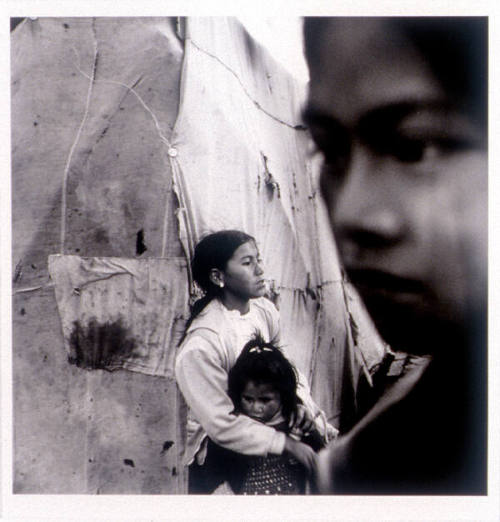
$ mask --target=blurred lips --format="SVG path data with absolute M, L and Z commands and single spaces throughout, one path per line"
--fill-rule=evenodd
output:
M 426 286 L 420 281 L 415 279 L 403 277 L 376 269 L 364 268 L 347 268 L 347 272 L 351 281 L 362 293 L 377 294 L 388 297 L 399 298 L 418 298 L 422 296 L 426 293 Z

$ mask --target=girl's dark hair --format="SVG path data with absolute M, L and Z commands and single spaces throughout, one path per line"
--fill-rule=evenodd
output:
M 245 345 L 236 362 L 229 372 L 228 379 L 228 394 L 233 402 L 237 413 L 241 408 L 241 397 L 246 384 L 250 381 L 260 384 L 271 384 L 279 392 L 282 405 L 282 412 L 285 419 L 289 421 L 292 415 L 296 411 L 297 405 L 300 401 L 297 396 L 297 375 L 294 367 L 278 347 L 265 341 L 260 334 L 256 333 L 252 339 Z
M 211 270 L 215 268 L 223 271 L 226 267 L 227 263 L 238 247 L 247 242 L 256 240 L 251 236 L 243 232 L 236 230 L 223 230 L 208 235 L 198 242 L 195 248 L 193 258 L 191 264 L 192 275 L 193 279 L 205 293 L 203 297 L 195 302 L 192 307 L 190 317 L 187 322 L 185 330 L 186 332 L 192 322 L 212 299 L 220 294 L 220 288 L 213 284 L 210 279 Z

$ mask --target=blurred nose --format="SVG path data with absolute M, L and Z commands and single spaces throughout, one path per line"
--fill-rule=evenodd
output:
M 403 218 L 397 197 L 397 177 L 393 176 L 393 167 L 390 161 L 371 152 L 369 148 L 357 143 L 353 148 L 349 165 L 343 177 L 343 181 L 334 196 L 333 208 L 331 213 L 336 236 L 343 253 L 350 247 L 365 249 L 381 249 L 391 247 L 399 242 L 403 233 Z
M 262 404 L 260 403 L 254 403 L 253 408 L 254 415 L 255 414 L 260 414 L 262 411 Z
M 256 275 L 261 276 L 264 272 L 262 265 L 262 262 L 257 262 L 256 265 L 255 271 Z

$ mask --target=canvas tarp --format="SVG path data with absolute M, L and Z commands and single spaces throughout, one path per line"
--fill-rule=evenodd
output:
M 179 216 L 180 237 L 187 252 L 191 253 L 197 240 L 205 233 L 226 228 L 239 228 L 257 237 L 267 274 L 274 282 L 280 293 L 280 307 L 283 337 L 296 362 L 311 380 L 313 390 L 333 422 L 337 422 L 344 403 L 344 392 L 351 398 L 360 369 L 367 360 L 369 364 L 379 359 L 383 349 L 371 336 L 371 331 L 355 296 L 347 299 L 330 231 L 321 205 L 316 181 L 317 165 L 311 158 L 311 142 L 301 119 L 301 111 L 305 98 L 305 88 L 283 71 L 269 55 L 252 40 L 235 20 L 230 18 L 190 18 L 187 22 L 180 109 L 171 140 L 174 187 L 180 201 Z M 360 337 L 352 338 L 351 326 L 359 318 L 362 324 Z M 346 367 L 346 353 L 352 360 L 350 367 Z
M 317 163 L 310 155 L 310 140 L 299 116 L 305 92 L 233 18 L 189 18 L 182 33 L 183 22 L 176 19 L 142 18 L 42 19 L 21 22 L 12 36 L 12 149 L 14 301 L 15 489 L 24 493 L 109 492 L 182 492 L 185 476 L 178 464 L 183 447 L 183 412 L 179 410 L 172 370 L 180 324 L 187 318 L 186 302 L 190 290 L 188 266 L 195 242 L 207 232 L 223 228 L 240 228 L 256 236 L 268 274 L 278 292 L 284 338 L 302 370 L 310 377 L 314 396 L 336 424 L 342 411 L 352 407 L 358 375 L 379 360 L 383 350 L 351 289 L 342 280 L 331 235 L 316 183 Z M 126 349 L 109 357 L 100 356 L 113 331 L 123 336 Z M 59 471 L 54 476 L 44 473 L 49 464 Z M 135 370 L 131 372 L 105 372 L 101 368 Z M 106 422 L 112 413 L 117 429 Z M 50 259 L 52 282 L 48 280 L 48 255 Z M 32 398 L 32 386 L 38 386 L 38 397 Z M 77 355 L 76 345 L 88 351 Z
M 177 33 L 177 18 L 105 18 L 27 18 L 12 31 L 11 49 L 12 197 L 13 325 L 14 492 L 19 493 L 131 493 L 160 494 L 185 492 L 186 474 L 179 464 L 183 446 L 183 417 L 171 371 L 170 328 L 160 322 L 173 320 L 174 311 L 166 302 L 180 303 L 188 298 L 186 260 L 178 236 L 171 172 L 163 136 L 169 136 L 178 113 L 183 44 Z M 82 273 L 78 267 L 94 263 L 96 271 L 102 263 L 116 262 L 143 275 L 148 272 L 165 279 L 168 293 L 155 283 L 145 297 L 149 316 L 132 297 L 136 278 L 126 274 L 97 282 L 92 270 Z M 144 365 L 133 365 L 137 371 L 107 371 L 88 367 L 127 364 L 124 352 L 109 359 L 103 349 L 116 335 L 142 354 Z M 79 358 L 71 348 L 72 321 L 79 321 L 76 338 L 87 351 Z M 103 296 L 109 285 L 109 292 L 121 291 L 128 299 L 106 302 Z M 49 279 L 48 256 L 60 256 L 54 280 Z M 132 312 L 145 320 L 142 326 L 127 319 Z M 73 276 L 82 288 L 79 296 L 74 292 Z M 133 331 L 133 346 L 123 331 Z M 183 266 L 181 276 L 175 276 L 176 266 Z M 121 324 L 116 315 L 118 303 L 122 318 Z M 116 328 L 133 322 L 132 329 Z
M 55 293 L 62 325 L 63 336 L 70 361 L 83 368 L 112 370 L 122 368 L 152 375 L 173 377 L 173 365 L 175 350 L 183 333 L 184 321 L 188 308 L 188 292 L 178 292 L 178 281 L 187 279 L 186 260 L 181 258 L 158 259 L 88 258 L 54 255 L 49 258 L 49 272 L 55 284 Z

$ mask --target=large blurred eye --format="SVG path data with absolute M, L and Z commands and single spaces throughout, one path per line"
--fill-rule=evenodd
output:
M 422 139 L 416 138 L 399 137 L 392 145 L 391 150 L 387 151 L 396 157 L 399 161 L 411 163 L 426 163 L 451 154 L 464 150 L 473 146 L 473 144 L 461 138 L 448 136 L 432 136 L 430 135 Z
M 333 190 L 333 194 L 342 184 L 346 175 L 350 160 L 350 148 L 349 144 L 337 142 L 338 143 L 331 142 L 327 145 L 322 147 L 318 147 L 318 151 L 322 154 L 323 158 L 321 170 L 321 186 L 324 193 L 327 188 L 329 193 Z
M 324 161 L 324 167 L 331 175 L 342 175 L 345 171 L 348 165 L 350 152 L 348 144 L 342 143 L 331 143 L 329 146 L 322 150 Z
M 385 133 L 380 133 L 378 138 L 375 142 L 381 153 L 390 154 L 402 162 L 427 164 L 435 160 L 442 159 L 471 148 L 477 148 L 480 142 L 476 127 L 461 115 L 452 111 L 424 109 L 409 114 L 396 125 Z
M 350 160 L 351 146 L 351 133 L 333 119 L 317 117 L 310 123 L 310 131 L 316 147 L 323 157 L 323 172 L 327 175 L 333 177 L 343 176 Z
M 398 160 L 404 162 L 418 162 L 423 160 L 431 152 L 431 145 L 422 140 L 402 138 L 394 141 L 392 153 Z M 435 152 L 435 148 L 433 148 Z

